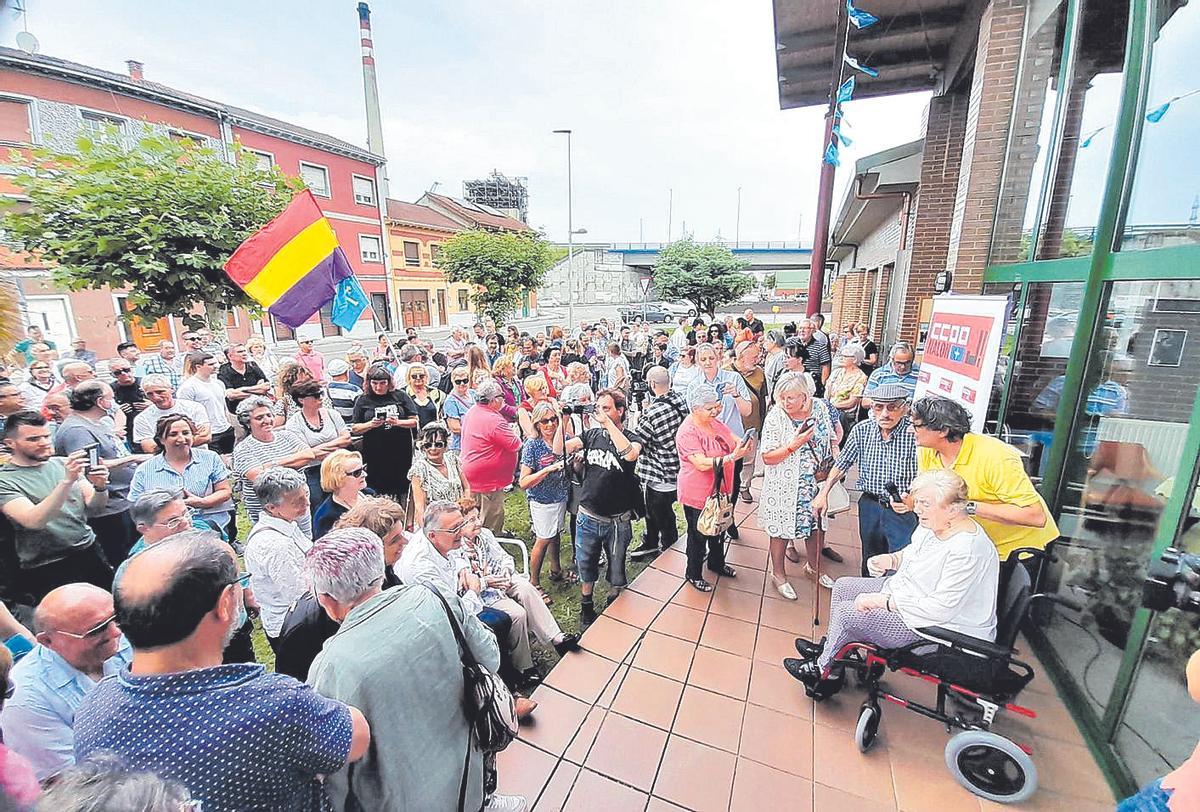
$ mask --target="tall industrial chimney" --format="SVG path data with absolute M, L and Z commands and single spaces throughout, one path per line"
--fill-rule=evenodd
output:
M 357 7 L 360 24 L 362 62 L 368 133 L 368 150 L 382 158 L 385 154 L 377 80 L 374 61 L 372 36 L 370 22 L 370 10 L 367 2 L 360 2 Z M 380 168 L 381 200 L 386 200 L 388 195 L 386 169 L 386 165 Z

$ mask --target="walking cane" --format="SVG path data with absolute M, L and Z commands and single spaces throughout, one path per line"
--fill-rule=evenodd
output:
M 816 568 L 813 610 L 813 627 L 820 626 L 819 609 L 819 600 L 821 592 L 821 560 L 824 556 L 820 553 L 824 546 L 825 529 L 823 525 L 824 515 L 816 517 L 813 532 L 818 551 Z

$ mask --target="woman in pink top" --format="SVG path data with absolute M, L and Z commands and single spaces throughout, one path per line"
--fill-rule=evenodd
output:
M 711 572 L 733 578 L 736 572 L 724 560 L 723 535 L 707 536 L 698 532 L 697 523 L 706 500 L 712 493 L 716 468 L 719 464 L 723 469 L 721 493 L 732 494 L 734 463 L 745 456 L 749 447 L 748 443 L 739 441 L 729 428 L 719 419 L 723 407 L 715 387 L 701 380 L 688 388 L 687 401 L 692 413 L 681 424 L 676 437 L 681 466 L 677 484 L 679 500 L 682 504 L 687 522 L 687 564 L 686 577 L 693 587 L 703 592 L 710 592 L 714 587 L 702 577 L 701 568 L 707 549 L 707 567 Z
M 512 484 L 519 456 L 521 441 L 514 427 L 501 413 L 505 400 L 501 386 L 494 379 L 488 379 L 475 389 L 476 405 L 470 408 L 462 419 L 461 446 L 460 456 L 463 477 L 478 502 L 483 525 L 499 536 L 503 530 L 505 488 Z

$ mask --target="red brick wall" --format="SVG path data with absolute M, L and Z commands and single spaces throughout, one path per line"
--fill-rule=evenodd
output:
M 1025 0 L 993 0 L 982 15 L 962 152 L 962 160 L 946 267 L 954 273 L 953 291 L 977 294 L 982 288 L 982 279 L 987 263 L 1006 152 L 1009 128 L 1016 92 L 1016 81 L 1023 37 L 1026 6 Z
M 945 270 L 957 188 L 968 104 L 967 97 L 959 92 L 932 98 L 928 109 L 919 191 L 914 204 L 912 251 L 908 274 L 908 280 L 898 333 L 900 340 L 916 342 L 920 301 L 932 295 L 933 284 L 937 274 Z

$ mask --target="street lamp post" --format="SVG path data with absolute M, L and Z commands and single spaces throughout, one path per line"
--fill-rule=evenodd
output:
M 573 330 L 575 323 L 574 308 L 573 261 L 573 239 L 574 235 L 573 220 L 572 168 L 571 141 L 572 130 L 568 129 L 553 130 L 554 134 L 565 134 L 567 138 L 568 203 L 568 265 L 567 269 L 568 301 L 568 323 Z

